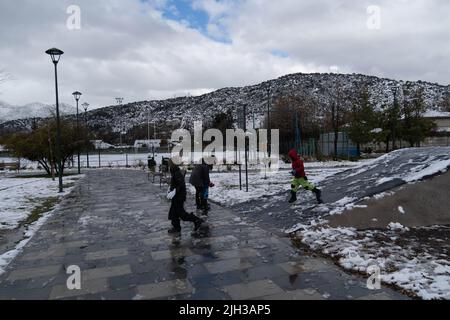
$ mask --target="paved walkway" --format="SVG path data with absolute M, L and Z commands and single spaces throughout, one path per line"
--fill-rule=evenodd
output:
M 285 299 L 402 299 L 406 297 L 388 288 L 372 292 L 366 288 L 366 280 L 360 277 L 347 274 L 327 260 L 303 255 L 291 245 L 289 238 L 281 237 L 264 230 L 254 223 L 243 221 L 231 211 L 214 205 L 211 215 L 199 234 L 191 234 L 192 226 L 184 223 L 181 238 L 168 235 L 169 222 L 167 216 L 169 203 L 161 197 L 161 189 L 149 183 L 145 173 L 131 170 L 100 170 L 89 172 L 48 221 L 13 262 L 0 278 L 0 299 Z M 66 284 L 68 276 L 65 270 L 73 264 L 81 268 L 81 290 L 68 290 Z

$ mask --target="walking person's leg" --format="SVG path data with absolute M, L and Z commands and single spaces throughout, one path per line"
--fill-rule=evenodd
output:
M 203 188 L 201 187 L 195 187 L 196 192 L 195 197 L 196 205 L 197 209 L 202 209 L 202 194 Z
M 203 215 L 208 215 L 208 213 L 210 209 L 210 207 L 208 203 L 209 191 L 209 186 L 207 185 L 203 187 L 202 194 L 202 201 Z
M 298 191 L 301 184 L 301 183 L 300 179 L 296 178 L 294 178 L 291 183 L 291 197 L 289 201 L 289 203 L 294 203 L 296 200 L 297 202 L 297 195 L 296 197 Z
M 183 206 L 182 204 L 179 217 L 182 221 L 193 222 L 194 224 L 194 229 L 195 231 L 199 229 L 201 225 L 204 221 L 192 213 L 188 213 L 184 208 L 184 204 Z
M 323 203 L 321 196 L 321 190 L 317 188 L 314 184 L 310 182 L 305 178 L 301 178 L 299 182 L 301 186 L 305 189 L 313 192 L 316 196 L 316 198 L 319 204 Z
M 180 206 L 178 202 L 176 201 L 172 201 L 169 213 L 169 220 L 171 220 L 172 227 L 173 228 L 168 231 L 170 233 L 178 233 L 181 231 L 180 218 L 179 219 L 180 213 Z

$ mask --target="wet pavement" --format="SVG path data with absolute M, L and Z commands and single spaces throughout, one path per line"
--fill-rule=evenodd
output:
M 98 170 L 89 172 L 69 196 L 65 198 L 54 214 L 38 232 L 0 278 L 0 299 L 235 299 L 280 299 L 284 300 L 337 299 L 407 299 L 403 295 L 388 288 L 369 290 L 363 277 L 347 274 L 328 260 L 306 254 L 295 247 L 286 235 L 237 214 L 233 210 L 212 205 L 212 212 L 200 232 L 192 233 L 192 225 L 183 223 L 181 236 L 173 236 L 166 234 L 170 224 L 167 218 L 169 204 L 162 196 L 163 189 L 148 182 L 146 174 L 142 171 L 124 170 Z M 81 269 L 81 290 L 68 290 L 66 283 L 69 276 L 66 269 L 75 265 Z M 193 197 L 189 197 L 188 206 L 192 205 Z

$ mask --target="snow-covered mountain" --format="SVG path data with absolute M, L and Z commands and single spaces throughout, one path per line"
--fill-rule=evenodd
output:
M 351 99 L 358 96 L 363 88 L 368 88 L 373 104 L 378 108 L 391 105 L 394 100 L 394 94 L 399 92 L 407 98 L 417 89 L 423 89 L 423 94 L 428 110 L 439 110 L 445 99 L 450 93 L 450 87 L 421 81 L 413 82 L 407 82 L 356 74 L 305 74 L 299 73 L 285 76 L 255 85 L 243 87 L 225 88 L 200 96 L 190 96 L 164 100 L 135 102 L 120 106 L 110 106 L 90 111 L 88 115 L 90 128 L 98 132 L 118 132 L 131 129 L 147 122 L 149 114 L 150 121 L 158 123 L 158 127 L 181 127 L 190 128 L 194 120 L 202 120 L 209 123 L 217 114 L 231 111 L 236 122 L 239 118 L 238 114 L 245 103 L 250 116 L 261 119 L 267 111 L 268 91 L 269 88 L 273 102 L 280 96 L 293 95 L 307 96 L 324 108 L 328 106 L 340 95 L 339 104 L 343 107 L 350 107 Z M 11 121 L 0 125 L 0 132 L 10 132 L 32 127 L 30 119 L 20 121 Z
M 54 106 L 41 103 L 37 102 L 31 103 L 21 106 L 14 105 L 10 105 L 4 102 L 0 101 L 0 123 L 1 123 L 13 120 L 32 118 L 45 118 L 50 116 L 56 111 Z M 68 104 L 60 103 L 60 110 L 61 114 L 66 115 L 72 114 L 76 112 L 74 107 Z

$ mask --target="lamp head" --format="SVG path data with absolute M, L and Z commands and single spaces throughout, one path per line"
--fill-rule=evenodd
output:
M 77 102 L 80 98 L 82 94 L 81 92 L 75 91 L 73 94 L 74 97 Z
M 61 50 L 56 48 L 50 48 L 52 49 L 48 49 L 45 53 L 51 56 L 52 62 L 55 64 L 57 64 L 59 61 L 62 54 L 64 54 L 65 53 Z

